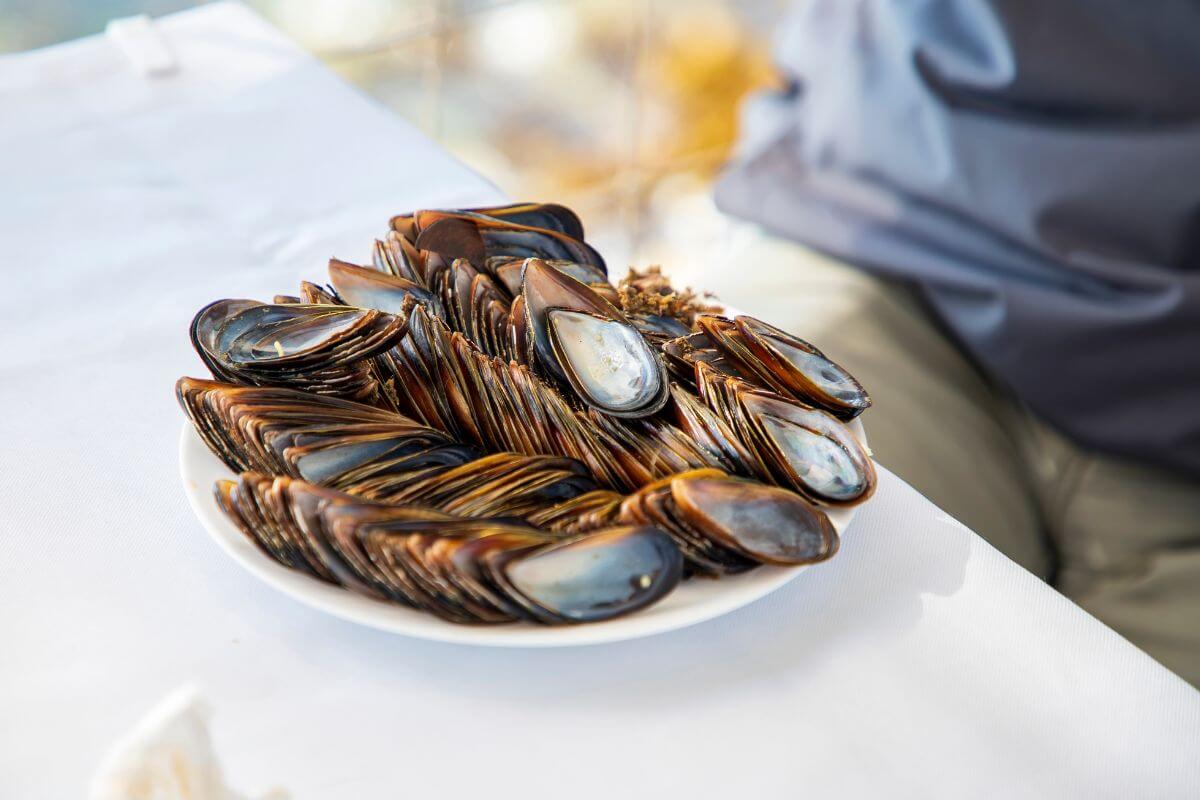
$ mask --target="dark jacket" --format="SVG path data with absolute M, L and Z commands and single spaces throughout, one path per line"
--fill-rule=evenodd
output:
M 739 158 L 718 184 L 717 203 L 725 210 L 878 273 L 912 280 L 971 355 L 1045 419 L 1084 445 L 1200 474 L 1200 3 L 1126 0 L 804 0 L 781 34 L 776 58 L 793 85 L 786 93 L 758 97 L 748 106 Z

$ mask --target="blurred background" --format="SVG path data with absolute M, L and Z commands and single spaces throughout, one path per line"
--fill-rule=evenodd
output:
M 575 207 L 589 228 L 589 237 L 613 266 L 663 264 L 670 272 L 689 273 L 688 261 L 702 260 L 722 228 L 711 199 L 711 181 L 728 156 L 736 133 L 738 104 L 749 91 L 773 84 L 768 43 L 771 27 L 781 16 L 785 0 L 655 0 L 250 0 L 248 4 L 346 79 L 406 118 L 516 199 L 554 200 Z M 0 52 L 20 51 L 100 32 L 109 19 L 141 13 L 156 16 L 198 5 L 185 0 L 0 0 Z

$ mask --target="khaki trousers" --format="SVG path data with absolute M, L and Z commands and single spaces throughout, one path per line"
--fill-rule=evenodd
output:
M 1200 687 L 1200 481 L 1083 449 L 1040 422 L 980 374 L 941 331 L 910 290 L 866 274 L 789 242 L 740 228 L 720 260 L 696 281 L 733 307 L 743 309 L 811 341 L 861 379 L 876 403 L 862 418 L 877 460 L 1028 570 L 1053 583 L 1057 589 L 1191 683 Z

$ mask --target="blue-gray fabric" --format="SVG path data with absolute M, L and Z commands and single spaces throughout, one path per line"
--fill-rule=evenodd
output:
M 1200 3 L 1126 0 L 807 0 L 795 8 L 777 43 L 776 61 L 792 83 L 788 91 L 757 97 L 747 106 L 739 155 L 717 185 L 719 207 L 869 270 L 914 282 L 953 334 L 982 367 L 1013 390 L 1038 414 L 1085 446 L 1200 474 Z

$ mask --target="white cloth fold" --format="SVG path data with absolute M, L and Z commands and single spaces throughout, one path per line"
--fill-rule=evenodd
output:
M 202 700 L 196 687 L 184 686 L 171 693 L 145 715 L 138 724 L 115 744 L 93 778 L 89 800 L 251 800 L 248 796 L 235 792 L 226 785 L 209 731 L 210 706 Z M 260 800 L 287 800 L 288 793 L 274 789 Z

